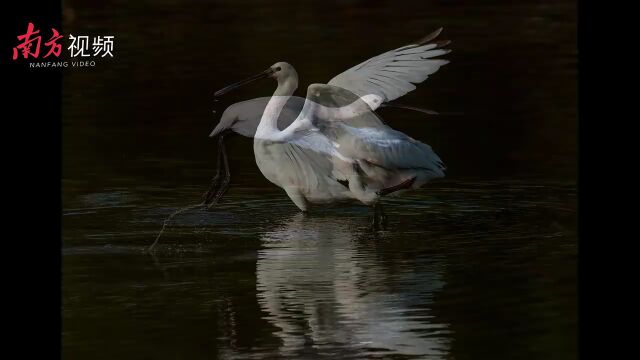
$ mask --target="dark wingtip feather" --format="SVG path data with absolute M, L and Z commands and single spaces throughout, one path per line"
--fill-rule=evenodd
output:
M 414 44 L 413 45 L 419 46 L 424 45 L 438 37 L 443 30 L 443 27 L 439 28 L 433 32 L 427 35 L 418 41 Z
M 399 104 L 398 104 L 394 102 L 390 101 L 385 103 L 381 104 L 381 107 L 396 108 L 410 110 L 419 112 L 430 115 L 438 115 L 440 114 L 436 111 L 424 108 L 418 107 Z
M 442 48 L 447 46 L 451 44 L 452 41 L 450 40 L 441 40 L 436 42 L 435 41 L 436 47 L 437 48 Z

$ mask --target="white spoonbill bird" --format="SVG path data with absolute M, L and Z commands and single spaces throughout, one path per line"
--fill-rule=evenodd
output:
M 223 112 L 218 123 L 209 136 L 213 137 L 218 136 L 218 143 L 216 173 L 207 192 L 203 196 L 203 202 L 209 209 L 220 200 L 228 188 L 231 178 L 225 143 L 225 139 L 235 133 L 245 137 L 253 138 L 270 97 L 261 97 L 239 102 L 231 105 Z M 400 57 L 405 53 L 399 52 L 402 48 L 378 56 L 358 66 L 363 68 L 361 73 L 356 73 L 353 68 L 329 81 L 331 85 L 344 86 L 352 91 L 368 92 L 358 82 L 366 70 L 372 70 L 378 61 L 390 61 L 389 56 L 394 56 L 393 61 L 401 60 L 412 61 L 404 57 Z M 283 129 L 287 127 L 296 119 L 304 104 L 305 98 L 297 96 L 291 96 L 281 111 L 278 121 L 278 128 Z M 439 69 L 436 63 L 423 64 L 425 66 L 412 66 L 405 78 L 416 83 L 424 80 L 428 74 Z M 439 114 L 434 111 L 419 107 L 397 104 L 388 100 L 380 104 L 380 107 L 391 107 L 421 112 L 430 115 Z M 369 80 L 372 82 L 389 82 L 389 74 L 399 74 L 393 67 L 385 68 L 376 76 Z M 428 35 L 414 45 L 409 45 L 414 48 L 421 45 L 426 45 L 440 34 L 441 28 Z M 448 41 L 437 42 L 435 47 L 442 47 L 448 45 Z M 404 62 L 395 65 L 403 66 Z M 408 84 L 409 92 L 412 85 Z M 368 63 L 367 68 L 363 66 Z
M 253 138 L 270 97 L 260 97 L 239 102 L 231 105 L 225 109 L 218 123 L 210 134 L 210 137 L 218 136 L 218 158 L 216 166 L 216 174 L 212 179 L 210 188 L 203 196 L 203 200 L 209 209 L 220 200 L 228 188 L 231 178 L 225 143 L 225 139 L 236 133 L 244 137 Z M 296 119 L 304 104 L 305 98 L 297 96 L 291 96 L 281 112 L 277 123 L 280 130 L 287 127 Z M 435 111 L 423 108 L 393 103 L 384 103 L 380 106 L 416 111 L 430 115 L 438 115 Z
M 281 112 L 298 86 L 298 75 L 294 68 L 286 62 L 278 62 L 263 72 L 218 91 L 214 96 L 220 96 L 233 89 L 262 78 L 274 78 L 278 84 L 264 111 L 254 137 L 254 151 L 257 165 L 268 180 L 284 189 L 292 201 L 303 211 L 307 212 L 309 204 L 333 202 L 350 199 L 356 199 L 367 205 L 377 205 L 380 197 L 419 187 L 432 179 L 444 176 L 444 166 L 438 156 L 426 145 L 386 126 L 373 112 L 384 102 L 393 100 L 416 88 L 413 84 L 422 82 L 448 61 L 434 58 L 450 51 L 439 47 L 449 43 L 428 42 L 440 34 L 441 28 L 418 43 L 384 53 L 352 68 L 332 79 L 327 85 L 315 84 L 309 86 L 303 108 L 295 121 L 283 130 L 279 129 L 277 123 Z M 377 210 L 373 223 L 384 216 Z

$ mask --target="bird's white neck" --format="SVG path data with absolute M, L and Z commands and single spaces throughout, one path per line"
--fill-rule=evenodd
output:
M 297 88 L 297 78 L 293 77 L 288 78 L 278 82 L 278 86 L 273 95 L 270 99 L 266 106 L 255 134 L 255 138 L 265 139 L 269 139 L 280 132 L 277 126 L 278 119 L 283 108 Z

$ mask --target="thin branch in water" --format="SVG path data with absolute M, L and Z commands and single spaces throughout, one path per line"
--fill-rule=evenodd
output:
M 199 204 L 192 205 L 179 209 L 170 215 L 164 220 L 163 225 L 155 240 L 152 245 L 148 248 L 148 251 L 151 252 L 157 244 L 166 227 L 173 217 L 179 214 L 188 210 L 203 206 L 205 206 L 204 203 L 197 203 Z

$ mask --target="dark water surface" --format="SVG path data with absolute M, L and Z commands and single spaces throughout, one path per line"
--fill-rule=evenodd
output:
M 133 2 L 114 0 L 97 5 L 85 0 L 65 1 L 65 33 L 115 35 L 115 57 L 86 69 L 66 69 L 64 81 L 63 118 L 63 358 L 68 359 L 180 359 L 279 358 L 576 359 L 577 320 L 576 91 L 575 3 L 568 1 L 419 1 L 315 2 L 304 5 L 292 0 L 267 3 L 190 1 Z M 154 254 L 145 253 L 170 213 L 198 202 L 214 172 L 216 142 L 206 137 L 217 121 L 212 100 L 213 91 L 281 60 L 293 63 L 301 77 L 300 95 L 310 83 L 321 82 L 370 57 L 411 41 L 442 25 L 454 51 L 446 57 L 452 61 L 401 101 L 451 114 L 435 117 L 384 108 L 380 113 L 389 125 L 431 145 L 449 167 L 447 178 L 402 197 L 384 202 L 390 225 L 386 231 L 371 231 L 369 209 L 355 204 L 321 208 L 303 217 L 282 191 L 264 180 L 253 160 L 251 140 L 239 138 L 229 141 L 233 185 L 221 204 L 211 211 L 195 208 L 177 215 L 166 229 Z M 217 106 L 218 114 L 234 101 L 269 95 L 276 85 L 268 81 L 229 95 Z

